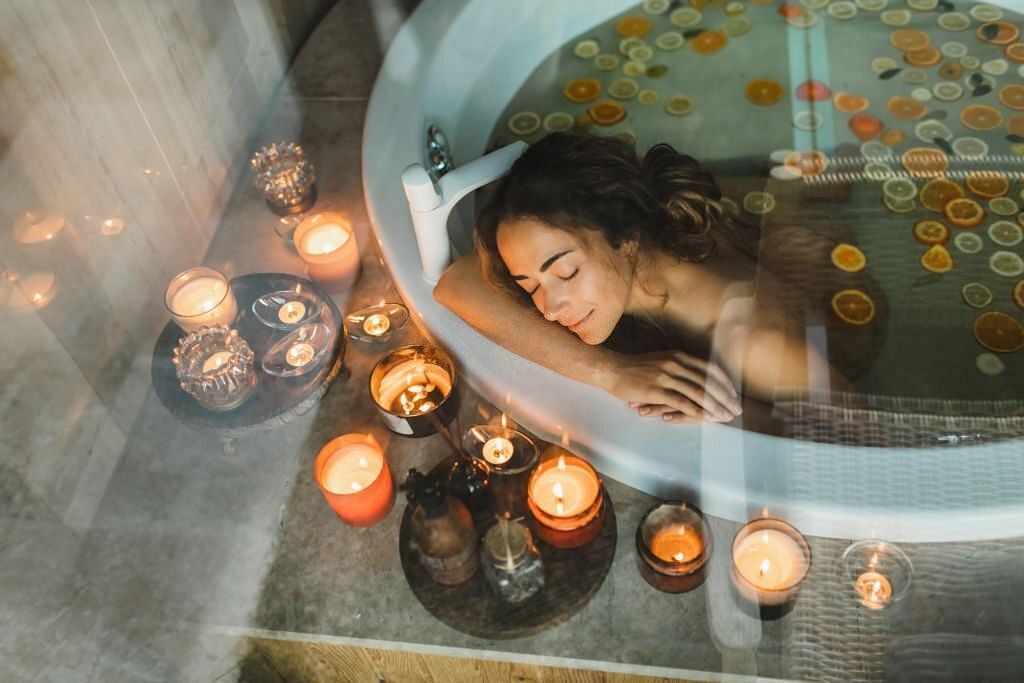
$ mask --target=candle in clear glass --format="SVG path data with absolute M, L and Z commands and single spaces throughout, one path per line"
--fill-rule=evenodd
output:
M 889 607 L 903 598 L 910 587 L 913 568 L 910 560 L 899 547 L 889 542 L 878 539 L 865 539 L 853 543 L 844 551 L 842 559 L 846 577 L 850 582 L 858 603 L 869 610 L 881 610 Z
M 462 437 L 463 450 L 486 465 L 490 472 L 488 488 L 493 511 L 500 516 L 508 515 L 513 519 L 527 516 L 527 488 L 530 474 L 538 459 L 538 450 L 532 441 L 524 434 L 508 427 L 504 414 L 500 425 L 476 425 L 469 428 Z
M 855 589 L 860 599 L 860 604 L 872 610 L 881 610 L 891 601 L 893 592 L 891 584 L 885 576 L 875 571 L 865 571 L 855 580 Z
M 314 466 L 314 477 L 328 502 L 342 521 L 352 526 L 365 527 L 375 525 L 386 517 L 394 504 L 395 492 L 389 468 L 381 447 L 371 435 L 349 434 L 334 439 L 321 449 Z
M 347 290 L 354 285 L 361 272 L 360 258 L 355 236 L 349 221 L 343 214 L 335 212 L 322 212 L 307 217 L 297 227 L 293 236 L 294 246 L 305 264 L 310 277 L 329 291 L 336 292 Z
M 164 299 L 165 304 L 173 319 L 184 332 L 193 332 L 204 326 L 222 325 L 231 326 L 238 314 L 237 304 L 226 277 L 218 271 L 210 268 L 198 267 L 183 272 L 172 279 L 166 290 Z
M 537 524 L 534 529 L 538 537 L 553 546 L 563 548 L 579 547 L 590 542 L 598 535 L 602 521 L 603 489 L 598 475 L 586 461 L 558 446 L 552 446 L 546 449 L 541 462 L 532 473 L 528 485 L 528 507 Z
M 705 576 L 704 568 L 711 551 L 711 535 L 703 515 L 698 508 L 681 501 L 669 501 L 655 505 L 646 512 L 637 528 L 636 541 L 638 565 L 641 575 L 650 585 L 663 592 L 678 593 L 692 590 L 703 583 Z
M 734 586 L 741 597 L 762 607 L 781 608 L 787 606 L 795 598 L 801 584 L 810 569 L 811 553 L 805 538 L 792 526 L 780 520 L 770 519 L 757 519 L 742 528 L 734 538 L 732 550 L 732 578 Z

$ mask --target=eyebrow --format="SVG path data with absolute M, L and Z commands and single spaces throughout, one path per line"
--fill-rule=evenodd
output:
M 545 272 L 556 261 L 563 256 L 572 252 L 574 250 L 566 250 L 553 255 L 546 260 L 540 267 L 540 272 Z M 512 275 L 512 278 L 517 281 L 522 280 L 529 279 L 529 276 L 523 275 Z

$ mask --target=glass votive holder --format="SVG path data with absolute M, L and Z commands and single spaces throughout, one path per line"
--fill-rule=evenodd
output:
M 380 444 L 369 434 L 348 434 L 334 439 L 324 446 L 319 453 L 314 464 L 314 478 L 331 507 L 342 521 L 351 526 L 364 527 L 375 525 L 387 517 L 395 501 L 395 490 L 389 467 Z
M 394 349 L 380 360 L 371 372 L 369 386 L 370 394 L 386 427 L 397 435 L 418 437 L 432 435 L 452 422 L 458 411 L 458 403 L 455 366 L 447 355 L 435 347 L 427 345 L 409 345 Z
M 736 594 L 743 602 L 758 609 L 760 618 L 764 620 L 778 619 L 792 609 L 801 585 L 811 568 L 811 551 L 805 537 L 788 523 L 775 519 L 763 518 L 751 521 L 738 532 L 732 543 L 731 583 Z
M 320 298 L 311 292 L 303 291 L 301 284 L 292 290 L 279 290 L 265 294 L 255 299 L 251 307 L 254 314 L 261 323 L 274 329 L 292 331 L 303 325 L 310 325 L 320 318 L 324 305 Z
M 229 326 L 233 324 L 238 314 L 237 303 L 226 276 L 218 270 L 205 267 L 197 267 L 185 271 L 174 277 L 166 288 L 164 299 L 165 305 L 175 323 L 186 333 L 197 331 L 202 327 L 218 325 Z
M 331 348 L 334 336 L 330 326 L 323 322 L 310 325 L 304 325 L 290 333 L 271 347 L 264 355 L 261 361 L 261 368 L 269 374 L 280 377 L 290 377 L 301 376 L 318 368 L 324 360 Z
M 869 610 L 874 611 L 882 610 L 899 601 L 907 595 L 912 581 L 913 567 L 909 558 L 899 547 L 889 542 L 877 539 L 866 539 L 851 544 L 842 554 L 843 574 L 859 604 Z
M 469 428 L 462 436 L 463 451 L 490 469 L 489 490 L 492 510 L 499 516 L 507 514 L 514 519 L 527 515 L 527 487 L 531 471 L 537 463 L 539 452 L 532 440 L 522 433 L 510 428 L 504 423 L 495 425 L 476 425 Z
M 531 473 L 527 486 L 527 504 L 534 523 L 532 527 L 536 536 L 552 547 L 565 549 L 583 547 L 597 538 L 603 525 L 604 499 L 603 485 L 595 470 L 584 460 L 561 447 L 553 445 L 545 449 L 538 464 Z
M 217 325 L 210 327 L 204 327 L 180 340 L 174 351 L 173 360 L 181 388 L 195 398 L 204 408 L 215 411 L 224 411 L 233 409 L 245 402 L 256 386 L 257 378 L 253 363 L 254 355 L 247 342 L 238 335 L 237 331 L 222 325 Z
M 341 292 L 350 289 L 361 275 L 361 261 L 355 234 L 347 217 L 339 212 L 328 211 L 306 216 L 295 230 L 292 238 L 295 249 L 302 260 L 310 277 L 329 292 Z
M 533 543 L 529 529 L 519 522 L 506 518 L 502 518 L 486 532 L 481 550 L 482 563 L 485 576 L 490 586 L 503 601 L 510 603 L 523 602 L 534 595 L 543 588 L 545 583 L 543 562 L 539 552 Z
M 257 151 L 251 158 L 251 166 L 254 172 L 254 186 L 260 191 L 269 207 L 274 213 L 282 216 L 306 211 L 314 205 L 316 199 L 315 180 L 315 171 L 312 164 L 305 158 L 301 146 L 293 142 L 276 142 Z
M 703 514 L 698 508 L 682 501 L 666 501 L 653 505 L 642 517 L 636 532 L 637 565 L 644 580 L 658 590 L 669 593 L 681 593 L 690 591 L 700 586 L 705 581 L 705 567 L 712 551 L 712 536 Z
M 365 342 L 385 341 L 391 337 L 393 333 L 403 328 L 409 318 L 408 310 L 403 304 L 382 302 L 378 304 L 366 307 L 349 314 L 345 319 L 345 328 L 350 338 Z

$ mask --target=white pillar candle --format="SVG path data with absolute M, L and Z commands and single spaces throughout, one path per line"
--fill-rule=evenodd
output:
M 209 268 L 196 268 L 184 272 L 175 277 L 169 285 L 165 294 L 165 303 L 176 323 L 186 332 L 195 331 L 204 326 L 222 325 L 230 326 L 237 316 L 237 304 L 226 277 L 217 271 Z
M 337 292 L 349 289 L 354 285 L 361 272 L 361 266 L 358 248 L 352 226 L 344 215 L 336 212 L 323 212 L 307 217 L 297 227 L 293 236 L 294 246 L 305 264 L 310 277 L 332 292 Z
M 382 453 L 369 444 L 356 443 L 343 446 L 328 457 L 321 471 L 321 480 L 325 489 L 335 494 L 351 494 L 366 488 L 379 476 L 384 462 Z

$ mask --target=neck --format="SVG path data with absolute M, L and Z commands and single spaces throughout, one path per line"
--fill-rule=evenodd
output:
M 690 290 L 700 275 L 701 264 L 688 263 L 666 254 L 659 253 L 653 258 L 642 259 L 633 277 L 625 312 L 629 314 L 648 318 L 656 322 L 662 318 L 667 308 L 678 299 L 681 294 Z

